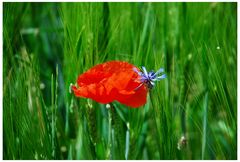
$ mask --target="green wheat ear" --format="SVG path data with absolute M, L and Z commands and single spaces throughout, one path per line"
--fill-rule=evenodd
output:
M 91 141 L 94 146 L 96 146 L 96 145 L 98 141 L 97 127 L 96 114 L 96 109 L 97 108 L 93 107 L 93 101 L 89 99 L 88 98 L 88 102 L 86 106 L 86 114 L 87 122 L 90 138 Z
M 115 150 L 116 159 L 125 159 L 124 153 L 125 149 L 125 133 L 124 124 L 121 118 L 118 114 L 115 107 L 111 104 L 112 112 L 112 122 L 114 131 L 115 141 L 116 139 L 115 143 L 116 145 L 115 149 L 116 151 Z

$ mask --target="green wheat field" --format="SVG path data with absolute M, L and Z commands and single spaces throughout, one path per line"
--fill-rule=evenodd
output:
M 108 3 L 104 2 L 86 3 L 19 3 L 3 2 L 3 9 L 3 153 L 3 159 L 131 159 L 237 159 L 237 3 L 164 3 Z M 75 84 L 78 76 L 93 66 L 111 60 L 117 60 L 126 61 L 138 67 L 144 66 L 149 70 L 157 70 L 163 66 L 168 78 L 156 83 L 155 87 L 149 92 L 147 102 L 144 106 L 134 109 L 113 101 L 111 106 L 98 103 L 90 99 L 76 98 L 74 94 L 69 92 L 69 87 L 71 83 Z

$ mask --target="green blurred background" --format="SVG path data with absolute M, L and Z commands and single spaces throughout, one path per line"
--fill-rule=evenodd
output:
M 3 159 L 10 159 L 237 159 L 237 3 L 101 3 L 17 3 L 3 2 Z M 120 60 L 127 61 L 137 66 L 144 66 L 149 70 L 156 70 L 164 66 L 168 77 L 155 86 L 146 105 L 137 109 L 132 109 L 115 102 L 108 109 L 103 105 L 90 100 L 77 98 L 69 92 L 69 85 L 76 82 L 78 75 L 95 65 L 111 60 Z

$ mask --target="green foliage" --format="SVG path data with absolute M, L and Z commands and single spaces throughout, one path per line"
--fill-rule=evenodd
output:
M 10 159 L 237 159 L 237 150 L 237 3 L 231 3 L 87 3 L 11 3 L 3 2 L 3 133 L 3 159 Z M 149 70 L 156 70 L 163 66 L 166 70 L 167 78 L 157 83 L 155 87 L 149 92 L 148 101 L 145 105 L 137 109 L 133 109 L 115 102 L 106 106 L 88 99 L 76 98 L 69 90 L 70 83 L 75 84 L 78 75 L 95 65 L 110 60 L 120 60 L 127 61 L 137 66 L 144 66 Z

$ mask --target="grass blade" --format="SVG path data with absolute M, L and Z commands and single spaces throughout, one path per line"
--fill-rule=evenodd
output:
M 206 150 L 207 134 L 207 126 L 208 122 L 207 124 L 208 112 L 208 92 L 206 92 L 203 105 L 203 127 L 202 142 L 202 152 L 201 159 L 204 160 Z

